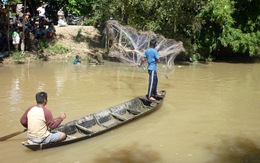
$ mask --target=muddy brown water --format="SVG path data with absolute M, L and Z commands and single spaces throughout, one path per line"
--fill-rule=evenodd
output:
M 21 142 L 25 140 L 26 134 L 24 133 L 0 143 L 1 148 L 0 153 L 1 162 L 43 163 L 48 162 L 57 163 L 116 163 L 228 163 L 233 163 L 246 161 L 251 162 L 260 162 L 260 124 L 260 64 L 211 63 L 207 64 L 194 63 L 190 65 L 175 65 L 173 70 L 167 79 L 160 70 L 158 89 L 163 89 L 168 92 L 161 108 L 146 116 L 126 124 L 111 131 L 90 139 L 69 145 L 35 152 L 24 147 Z M 49 97 L 47 107 L 51 109 L 54 117 L 58 116 L 63 111 L 67 114 L 67 118 L 62 122 L 64 123 L 94 112 L 110 107 L 146 93 L 148 76 L 146 72 L 121 63 L 111 63 L 107 62 L 102 66 L 94 66 L 83 64 L 74 66 L 70 61 L 67 62 L 41 62 L 22 65 L 0 65 L 0 137 L 23 129 L 19 122 L 20 117 L 27 107 L 35 104 L 35 93 L 43 90 L 47 92 Z M 164 70 L 163 66 L 159 64 L 159 69 Z

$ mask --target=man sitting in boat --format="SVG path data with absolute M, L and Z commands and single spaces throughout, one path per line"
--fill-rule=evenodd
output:
M 47 93 L 45 92 L 38 92 L 36 95 L 36 99 L 37 105 L 28 108 L 22 116 L 20 120 L 21 124 L 26 128 L 28 128 L 27 136 L 29 140 L 33 142 L 34 143 L 48 143 L 62 141 L 66 139 L 66 134 L 62 132 L 58 132 L 54 133 L 51 132 L 47 129 L 53 129 L 57 128 L 66 117 L 66 114 L 62 112 L 59 118 L 58 118 L 54 120 L 51 111 L 44 106 L 47 104 Z

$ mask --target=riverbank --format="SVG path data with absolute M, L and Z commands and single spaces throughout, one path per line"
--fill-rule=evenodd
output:
M 86 53 L 90 51 L 92 51 L 97 48 L 101 50 L 99 47 L 99 40 L 101 36 L 99 30 L 95 28 L 92 26 L 74 26 L 70 25 L 72 26 L 62 27 L 55 26 L 56 31 L 56 35 L 57 43 L 61 44 L 62 46 L 69 47 L 69 52 L 64 56 L 67 57 L 75 57 L 73 56 L 78 55 L 81 57 L 86 57 Z M 52 55 L 52 58 L 56 58 L 55 56 L 53 57 Z
M 77 54 L 82 61 L 98 63 L 98 60 L 104 56 L 107 57 L 105 53 L 106 53 L 105 49 L 100 46 L 101 35 L 100 31 L 96 28 L 92 26 L 76 26 L 70 25 L 65 27 L 61 27 L 55 26 L 56 32 L 56 37 L 52 40 L 56 46 L 54 49 L 49 48 L 43 50 L 43 49 L 31 51 L 27 51 L 23 54 L 21 54 L 20 58 L 15 57 L 15 53 L 11 54 L 9 57 L 5 57 L 4 60 L 0 60 L 0 63 L 6 64 L 21 63 L 26 63 L 41 60 L 73 60 Z M 260 59 L 256 57 L 254 58 L 247 56 L 243 55 L 239 55 L 235 56 L 226 54 L 228 55 L 222 56 L 215 56 L 210 59 L 202 62 L 218 62 L 241 63 L 259 63 Z M 182 53 L 175 58 L 175 63 L 182 62 L 180 63 L 187 62 L 187 58 L 186 54 Z
M 99 41 L 101 36 L 99 30 L 95 28 L 92 26 L 73 26 L 72 25 L 65 27 L 61 27 L 55 26 L 56 32 L 56 36 L 50 41 L 55 42 L 55 45 L 57 45 L 62 48 L 65 49 L 63 53 L 60 49 L 56 49 L 56 51 L 58 50 L 59 54 L 49 54 L 48 49 L 37 51 L 25 51 L 23 55 L 22 59 L 18 60 L 13 57 L 12 57 L 14 53 L 12 53 L 9 57 L 3 58 L 5 59 L 1 62 L 4 64 L 21 63 L 25 63 L 34 61 L 39 60 L 39 55 L 43 55 L 43 60 L 55 60 L 74 59 L 75 55 L 79 55 L 81 59 L 87 61 L 92 62 L 96 62 L 97 58 L 94 54 L 93 52 L 98 53 L 98 55 L 102 55 L 104 53 L 104 49 L 100 47 L 100 43 Z

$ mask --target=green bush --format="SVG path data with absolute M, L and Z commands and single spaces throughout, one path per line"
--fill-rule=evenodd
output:
M 40 49 L 45 49 L 50 47 L 50 42 L 44 39 L 40 40 L 37 42 Z
M 50 46 L 44 50 L 51 55 L 64 54 L 68 52 L 70 50 L 68 48 L 63 46 L 64 45 L 58 44 L 54 44 L 53 46 Z
M 12 53 L 12 56 L 14 60 L 19 60 L 24 58 L 24 54 L 23 53 L 19 51 L 16 51 Z

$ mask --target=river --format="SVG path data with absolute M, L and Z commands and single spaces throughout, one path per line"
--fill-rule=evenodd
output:
M 174 163 L 236 163 L 241 162 L 260 163 L 260 127 L 259 123 L 260 117 L 260 64 L 230 63 L 211 63 L 205 64 L 195 63 L 193 64 L 174 65 L 174 69 L 167 78 L 163 73 L 163 66 L 159 64 L 159 80 L 158 89 L 167 91 L 165 101 L 159 109 L 152 113 L 99 136 L 69 145 L 35 152 L 28 149 L 20 143 L 26 139 L 26 132 L 1 143 L 0 157 L 2 162 L 43 163 L 47 162 L 56 163 Z M 0 65 L 0 137 L 23 130 L 19 120 L 25 109 L 35 103 L 35 94 L 39 91 L 45 91 L 49 94 L 47 108 L 51 109 L 54 117 L 58 116 L 63 110 L 68 116 L 62 123 L 67 122 L 118 104 L 146 93 L 148 81 L 148 74 L 142 70 L 120 63 L 107 62 L 103 65 L 97 66 L 83 64 L 74 66 L 71 62 L 59 62 L 50 61 L 46 62 L 37 62 L 21 65 Z

